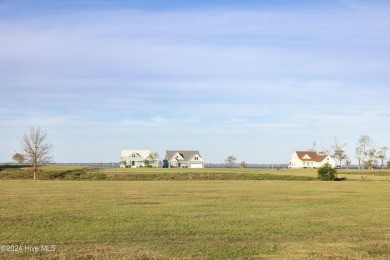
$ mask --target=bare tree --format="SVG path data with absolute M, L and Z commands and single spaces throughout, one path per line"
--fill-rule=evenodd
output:
M 377 152 L 377 153 L 376 157 L 381 160 L 381 164 L 383 170 L 384 169 L 385 161 L 387 158 L 387 152 L 389 149 L 388 147 L 384 146 L 380 148 Z
M 23 164 L 25 161 L 25 157 L 24 155 L 19 153 L 15 153 L 12 158 L 13 160 L 19 164 Z
M 350 159 L 347 157 L 345 161 L 345 163 L 348 170 L 349 168 L 349 167 L 352 163 Z
M 22 138 L 21 142 L 22 148 L 25 153 L 25 155 L 27 162 L 31 163 L 33 168 L 34 180 L 36 179 L 36 175 L 37 169 L 38 164 L 45 163 L 49 162 L 52 158 L 51 153 L 53 147 L 51 143 L 47 141 L 47 135 L 46 131 L 42 130 L 38 127 L 31 127 L 28 133 L 25 132 Z
M 243 160 L 240 164 L 240 168 L 242 169 L 247 167 L 247 163 L 244 161 Z
M 372 144 L 372 138 L 367 135 L 361 135 L 358 141 L 358 146 L 356 150 L 356 155 L 357 153 L 358 160 L 361 164 L 362 167 L 360 168 L 364 168 L 367 162 L 366 161 L 366 157 L 368 154 L 368 152 Z
M 313 141 L 312 143 L 312 147 L 307 149 L 310 151 L 317 151 L 317 145 L 316 141 Z
M 367 154 L 368 156 L 367 167 L 368 165 L 369 169 L 373 169 L 377 164 L 377 159 L 376 161 L 377 155 L 377 151 L 375 147 L 374 146 L 369 149 Z
M 342 169 L 342 161 L 346 159 L 347 159 L 347 154 L 346 156 L 344 149 L 343 151 L 343 147 L 347 144 L 340 145 L 337 140 L 336 137 L 334 137 L 335 145 L 331 147 L 334 151 L 331 157 L 335 158 L 339 160 L 340 169 Z
M 318 150 L 317 148 L 317 153 L 319 154 L 326 155 L 330 155 L 331 153 L 330 149 L 326 148 L 325 147 L 322 143 L 322 148 Z
M 330 155 L 331 152 L 330 149 L 324 147 L 326 146 L 322 145 L 322 149 L 318 148 L 317 142 L 315 141 L 312 142 L 312 146 L 311 148 L 307 148 L 308 151 L 313 151 L 318 153 L 319 154 L 326 155 Z
M 364 168 L 362 166 L 362 159 L 363 155 L 362 154 L 361 149 L 359 146 L 355 148 L 355 154 L 358 161 L 358 168 L 360 169 Z

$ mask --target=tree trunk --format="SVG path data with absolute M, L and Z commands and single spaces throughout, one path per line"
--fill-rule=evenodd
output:
M 33 175 L 35 181 L 36 179 L 36 165 L 37 164 L 33 163 Z
M 342 169 L 342 159 L 340 157 L 340 169 Z

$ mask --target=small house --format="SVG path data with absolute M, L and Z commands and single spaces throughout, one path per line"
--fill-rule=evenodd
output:
M 159 158 L 149 150 L 122 150 L 121 153 L 120 163 L 120 167 L 125 168 L 129 168 L 148 167 L 158 167 L 159 162 Z
M 165 158 L 163 162 L 165 168 L 204 168 L 204 162 L 199 152 L 200 151 L 191 150 L 183 151 L 173 150 L 169 150 L 171 151 L 166 151 Z
M 296 151 L 291 155 L 291 159 L 289 162 L 289 168 L 318 168 L 322 167 L 325 163 L 329 163 L 332 167 L 335 167 L 335 161 L 328 155 L 323 154 L 319 154 L 315 151 Z

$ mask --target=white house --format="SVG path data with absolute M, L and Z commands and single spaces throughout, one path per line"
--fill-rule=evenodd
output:
M 289 168 L 317 168 L 322 167 L 325 163 L 329 163 L 333 167 L 335 167 L 335 162 L 329 155 L 319 154 L 315 151 L 296 151 L 291 155 L 291 159 L 289 162 Z
M 120 163 L 120 167 L 124 168 L 127 167 L 131 168 L 144 167 L 158 167 L 158 165 L 159 159 L 153 154 L 152 154 L 150 150 L 122 150 L 121 153 Z
M 164 162 L 164 167 L 181 168 L 204 168 L 204 162 L 200 155 L 199 151 L 182 151 L 173 150 L 169 151 L 166 151 Z

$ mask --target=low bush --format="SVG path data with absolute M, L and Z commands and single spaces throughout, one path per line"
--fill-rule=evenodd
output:
M 318 169 L 318 177 L 320 180 L 329 181 L 335 181 L 337 177 L 337 170 L 334 168 L 328 162 Z
M 94 178 L 97 180 L 105 180 L 107 178 L 106 174 L 102 173 L 98 173 L 100 172 L 96 173 L 95 172 Z

